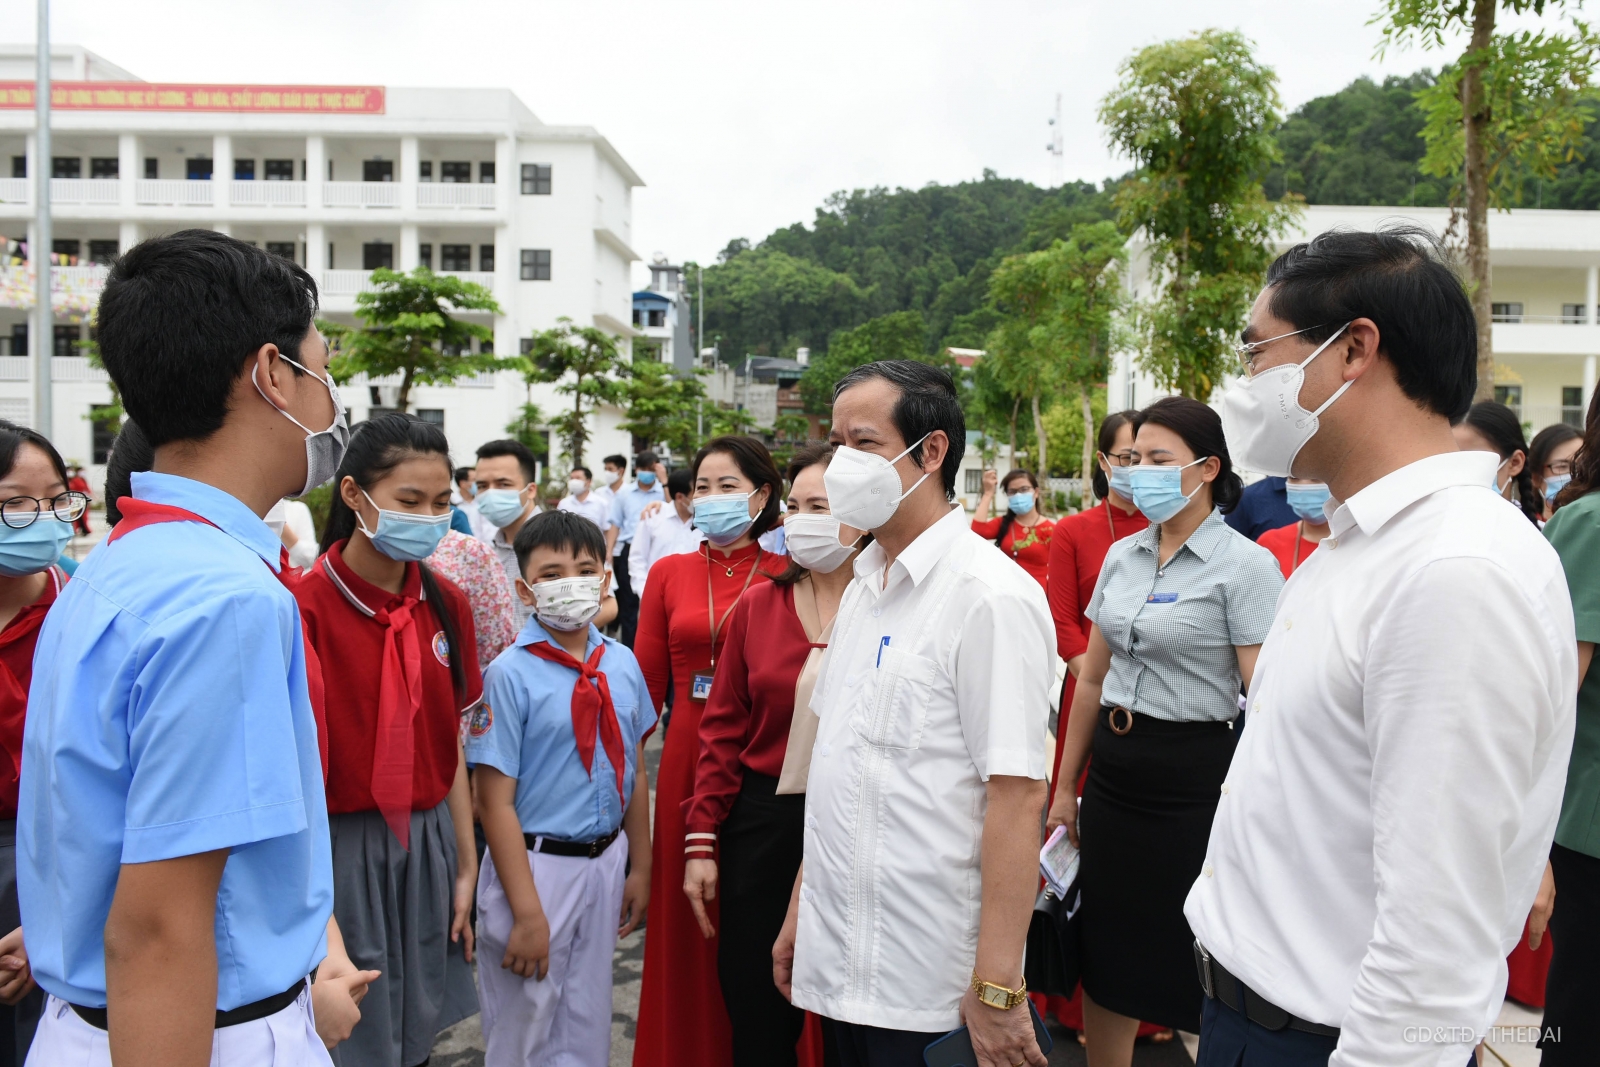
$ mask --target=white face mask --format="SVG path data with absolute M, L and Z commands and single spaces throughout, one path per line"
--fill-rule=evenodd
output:
M 823 475 L 833 517 L 842 523 L 863 530 L 875 530 L 889 521 L 895 513 L 900 502 L 928 478 L 931 472 L 926 472 L 909 488 L 902 492 L 901 479 L 893 464 L 927 439 L 926 435 L 891 460 L 845 446 L 839 446 Z
M 830 573 L 846 563 L 855 550 L 855 543 L 840 544 L 840 521 L 830 514 L 812 514 L 789 515 L 783 525 L 787 552 L 799 566 L 821 573 Z
M 1267 476 L 1289 477 L 1296 456 L 1319 429 L 1319 418 L 1355 381 L 1345 381 L 1316 411 L 1308 411 L 1298 401 L 1305 377 L 1305 368 L 1349 327 L 1345 323 L 1302 362 L 1274 367 L 1237 382 L 1220 398 L 1221 417 L 1230 455 L 1234 464 Z
M 603 486 L 610 487 L 617 483 L 619 477 L 618 472 L 608 469 L 603 469 L 599 477 Z
M 603 576 L 595 575 L 550 580 L 528 585 L 534 599 L 535 613 L 540 623 L 548 629 L 570 632 L 585 627 L 599 612 L 602 596 Z
M 582 479 L 574 478 L 568 481 L 567 485 L 570 495 L 575 497 L 578 496 L 586 491 L 588 483 Z

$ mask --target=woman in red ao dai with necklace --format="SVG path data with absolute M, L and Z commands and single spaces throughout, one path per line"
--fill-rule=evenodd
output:
M 342 1067 L 411 1067 L 428 1061 L 437 1032 L 479 1011 L 471 967 L 473 935 L 469 920 L 477 871 L 470 796 L 460 738 L 460 715 L 483 696 L 470 609 L 459 590 L 421 565 L 448 529 L 451 469 L 446 438 L 437 427 L 407 415 L 385 414 L 358 427 L 334 481 L 334 497 L 322 541 L 324 554 L 295 587 L 307 637 L 323 664 L 330 757 L 327 790 L 334 873 L 334 909 L 349 955 L 359 966 L 381 971 L 361 1006 L 361 1023 L 330 1055 Z
M 776 523 L 782 481 L 765 446 L 748 436 L 714 438 L 697 454 L 692 465 L 696 527 L 708 538 L 696 551 L 664 558 L 653 565 L 642 601 L 634 651 L 658 708 L 665 702 L 669 680 L 675 693 L 657 778 L 651 896 L 656 903 L 650 914 L 634 1058 L 634 1067 L 732 1067 L 732 1032 L 717 976 L 717 940 L 705 938 L 683 890 L 685 871 L 683 804 L 692 793 L 700 747 L 699 728 L 731 613 L 746 589 L 784 571 L 788 558 L 763 552 L 756 540 Z M 720 919 L 713 901 L 707 916 L 714 927 Z

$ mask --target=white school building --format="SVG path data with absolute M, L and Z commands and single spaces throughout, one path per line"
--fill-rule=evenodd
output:
M 53 428 L 62 455 L 88 466 L 97 487 L 111 434 L 88 421 L 90 407 L 110 399 L 104 374 L 91 368 L 78 349 L 111 258 L 145 237 L 192 227 L 214 228 L 295 260 L 317 279 L 325 318 L 353 323 L 356 298 L 377 266 L 408 270 L 421 264 L 483 284 L 492 291 L 503 313 L 475 316 L 494 330 L 493 352 L 516 355 L 525 339 L 565 318 L 612 333 L 630 352 L 634 300 L 630 278 L 632 190 L 644 182 L 612 144 L 593 127 L 546 125 L 509 90 L 492 88 L 427 89 L 384 86 L 199 85 L 147 82 L 76 46 L 54 48 L 50 162 L 36 158 L 32 46 L 0 46 L 0 238 L 0 383 L 0 418 L 32 422 L 32 344 L 27 325 L 35 295 L 32 268 L 20 258 L 24 241 L 32 248 L 33 178 L 41 164 L 50 166 L 53 231 Z M 444 427 L 458 464 L 469 464 L 477 445 L 500 436 L 529 399 L 551 415 L 569 402 L 546 383 L 529 387 L 515 372 L 498 372 L 449 387 L 419 386 L 412 390 L 411 411 Z M 353 423 L 394 404 L 398 381 L 355 379 L 342 389 Z M 603 454 L 632 452 L 619 410 L 601 411 L 584 459 L 596 469 Z M 564 462 L 553 441 L 549 459 Z

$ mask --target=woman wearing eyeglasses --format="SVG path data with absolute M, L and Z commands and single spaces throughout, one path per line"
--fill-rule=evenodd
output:
M 68 474 L 62 459 L 48 439 L 28 428 L 0 420 L 0 523 L 0 676 L 0 822 L 0 1006 L 0 1065 L 23 1063 L 43 1006 L 43 995 L 33 983 L 22 944 L 16 880 L 15 849 L 19 767 L 35 645 L 44 618 L 68 578 L 56 563 L 72 536 L 74 524 L 88 507 L 86 494 L 68 490 Z
M 1152 525 L 1112 546 L 1086 613 L 1093 621 L 1078 677 L 1059 773 L 1061 782 L 1075 782 L 1080 769 L 1089 764 L 1081 811 L 1071 789 L 1058 790 L 1047 818 L 1050 829 L 1062 824 L 1082 851 L 1080 882 L 1083 1009 L 1091 1067 L 1127 1067 L 1140 1019 L 1196 1033 L 1203 995 L 1195 978 L 1192 933 L 1183 914 L 1184 901 L 1203 866 L 1211 826 L 1233 751 L 1238 693 L 1249 682 L 1284 580 L 1271 554 L 1225 524 L 1220 513 L 1237 503 L 1242 485 L 1232 469 L 1218 413 L 1198 400 L 1169 396 L 1136 414 L 1129 481 L 1134 503 Z
M 1539 431 L 1529 444 L 1528 461 L 1533 487 L 1544 502 L 1544 518 L 1546 522 L 1553 515 L 1555 498 L 1572 479 L 1573 460 L 1583 444 L 1583 435 L 1575 428 L 1564 423 L 1556 423 Z

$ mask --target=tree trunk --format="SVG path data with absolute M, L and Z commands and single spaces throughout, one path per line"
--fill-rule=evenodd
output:
M 409 396 L 411 389 L 414 371 L 414 367 L 407 367 L 402 375 L 402 381 L 397 395 L 396 406 L 398 411 L 402 413 L 408 412 Z
M 1036 441 L 1038 450 L 1035 458 L 1036 474 L 1041 487 L 1046 486 L 1048 477 L 1046 447 L 1046 432 L 1041 417 L 1039 396 L 1036 392 L 1031 398 L 1031 410 L 1034 420 Z
M 582 403 L 583 395 L 581 390 L 582 378 L 580 374 L 575 381 L 574 396 L 575 410 L 571 445 L 572 455 L 571 465 L 575 468 L 583 465 L 583 449 L 586 439 L 585 428 L 583 424 L 583 416 Z
M 1021 397 L 1015 398 L 1010 421 L 1010 431 L 1008 461 L 1010 466 L 1013 470 L 1016 465 L 1017 437 L 1017 420 L 1020 408 Z
M 1092 411 L 1092 386 L 1085 382 L 1081 387 L 1081 394 L 1083 429 L 1083 440 L 1080 473 L 1081 488 L 1080 503 L 1083 508 L 1089 508 L 1093 499 L 1092 477 L 1095 447 L 1095 429 Z
M 1472 289 L 1471 298 L 1477 329 L 1477 400 L 1493 399 L 1495 361 L 1492 343 L 1491 276 L 1487 214 L 1488 202 L 1486 149 L 1484 138 L 1490 119 L 1483 89 L 1482 64 L 1464 61 L 1464 69 L 1461 84 L 1464 130 L 1464 173 L 1463 184 L 1467 224 L 1467 260 Z M 1485 53 L 1490 46 L 1495 23 L 1496 0 L 1474 0 L 1472 32 L 1468 55 Z

